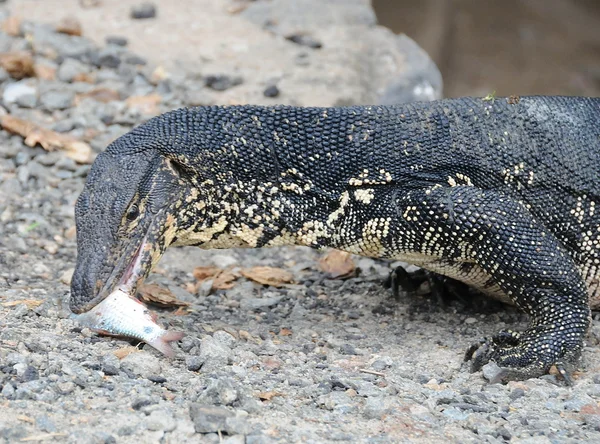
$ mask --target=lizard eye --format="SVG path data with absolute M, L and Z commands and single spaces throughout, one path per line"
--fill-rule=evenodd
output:
M 126 215 L 126 218 L 131 221 L 136 220 L 139 215 L 139 209 L 137 205 L 134 205 L 130 207 Z

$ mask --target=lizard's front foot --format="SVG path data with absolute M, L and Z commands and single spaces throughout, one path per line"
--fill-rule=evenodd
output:
M 490 361 L 496 363 L 501 369 L 490 382 L 495 383 L 500 382 L 505 383 L 511 380 L 521 380 L 546 375 L 554 364 L 568 385 L 572 385 L 570 374 L 576 366 L 579 360 L 584 340 L 571 337 L 569 331 L 551 325 L 532 327 L 522 334 L 512 331 L 502 331 L 490 339 L 482 341 L 471 346 L 466 352 L 465 361 L 471 361 L 471 371 L 474 372 L 479 370 Z

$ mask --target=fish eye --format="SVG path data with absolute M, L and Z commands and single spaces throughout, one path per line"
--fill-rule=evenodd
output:
M 139 215 L 139 209 L 137 205 L 132 205 L 129 209 L 126 215 L 126 218 L 131 221 L 136 220 Z

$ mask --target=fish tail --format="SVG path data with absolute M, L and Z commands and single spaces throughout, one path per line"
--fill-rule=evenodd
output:
M 183 332 L 165 331 L 162 335 L 153 340 L 148 342 L 148 344 L 162 353 L 168 357 L 172 358 L 175 354 L 173 349 L 170 343 L 181 339 L 186 335 Z

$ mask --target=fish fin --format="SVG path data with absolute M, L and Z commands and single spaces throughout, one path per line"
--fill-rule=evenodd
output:
M 184 337 L 185 333 L 181 332 L 165 331 L 165 333 L 153 340 L 146 343 L 159 351 L 168 357 L 172 358 L 175 354 L 170 344 L 170 342 L 178 341 Z

